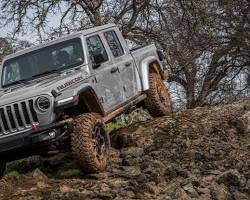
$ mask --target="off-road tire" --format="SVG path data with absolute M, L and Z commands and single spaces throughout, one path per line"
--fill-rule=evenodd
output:
M 168 92 L 166 87 L 163 82 L 160 75 L 156 73 L 150 73 L 149 76 L 149 84 L 150 88 L 146 91 L 147 97 L 145 100 L 145 104 L 147 109 L 152 116 L 154 117 L 158 117 L 162 116 L 169 115 L 172 113 L 172 107 L 171 98 Z
M 77 162 L 83 171 L 87 173 L 95 173 L 100 172 L 105 170 L 107 163 L 108 156 L 108 152 L 110 145 L 110 139 L 108 134 L 105 129 L 105 125 L 103 121 L 101 116 L 95 113 L 87 113 L 76 117 L 74 120 L 74 128 L 73 132 L 71 136 L 71 148 L 73 157 Z M 98 137 L 96 130 L 100 130 L 98 135 Z M 104 143 L 105 146 L 103 146 L 103 141 Z M 104 149 L 100 148 L 103 147 Z
M 2 178 L 4 174 L 4 172 L 6 168 L 6 163 L 1 163 L 0 161 L 0 178 Z

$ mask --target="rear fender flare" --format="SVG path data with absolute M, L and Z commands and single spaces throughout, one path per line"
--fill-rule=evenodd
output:
M 157 73 L 161 75 L 162 79 L 164 79 L 163 71 L 162 67 L 160 63 L 161 63 L 157 57 L 153 56 L 149 56 L 141 62 L 140 68 L 141 82 L 142 86 L 142 90 L 144 91 L 149 89 L 149 73 Z

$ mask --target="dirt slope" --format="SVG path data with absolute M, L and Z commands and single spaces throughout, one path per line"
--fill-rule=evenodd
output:
M 164 117 L 141 123 L 111 133 L 113 146 L 107 171 L 103 173 L 87 175 L 81 173 L 67 154 L 60 154 L 51 158 L 46 158 L 35 157 L 21 161 L 12 163 L 8 167 L 9 172 L 0 182 L 0 199 L 11 199 L 15 200 L 22 199 L 32 200 L 43 199 L 47 200 L 64 199 L 115 199 L 162 199 L 169 200 L 173 199 L 228 200 L 245 200 L 250 199 L 250 142 L 249 121 L 250 102 L 246 101 L 228 105 L 210 108 L 199 108 L 178 113 L 170 117 Z

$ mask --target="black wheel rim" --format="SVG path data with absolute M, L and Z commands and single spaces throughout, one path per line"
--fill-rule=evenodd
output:
M 95 143 L 94 146 L 96 153 L 96 157 L 99 159 L 101 159 L 104 154 L 106 153 L 107 145 L 106 139 L 104 133 L 105 135 L 105 129 L 104 131 L 101 125 L 96 125 L 94 128 L 93 132 L 94 142 Z

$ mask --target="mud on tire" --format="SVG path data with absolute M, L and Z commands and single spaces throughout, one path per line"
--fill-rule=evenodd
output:
M 73 157 L 78 163 L 84 172 L 90 173 L 94 173 L 99 172 L 105 170 L 107 162 L 108 156 L 108 152 L 110 145 L 110 140 L 109 136 L 105 130 L 105 125 L 102 120 L 101 116 L 95 113 L 87 113 L 76 117 L 74 121 L 74 130 L 71 136 L 71 148 Z
M 146 93 L 147 95 L 147 99 L 146 97 L 145 103 L 146 107 L 151 115 L 154 117 L 156 117 L 168 115 L 172 113 L 172 107 L 171 98 L 162 80 L 160 75 L 156 73 L 153 73 L 149 74 L 149 82 L 150 86 L 149 91 L 148 89 Z
M 6 164 L 5 163 L 1 163 L 0 161 L 0 178 L 2 178 L 4 174 L 4 172 L 6 168 Z

